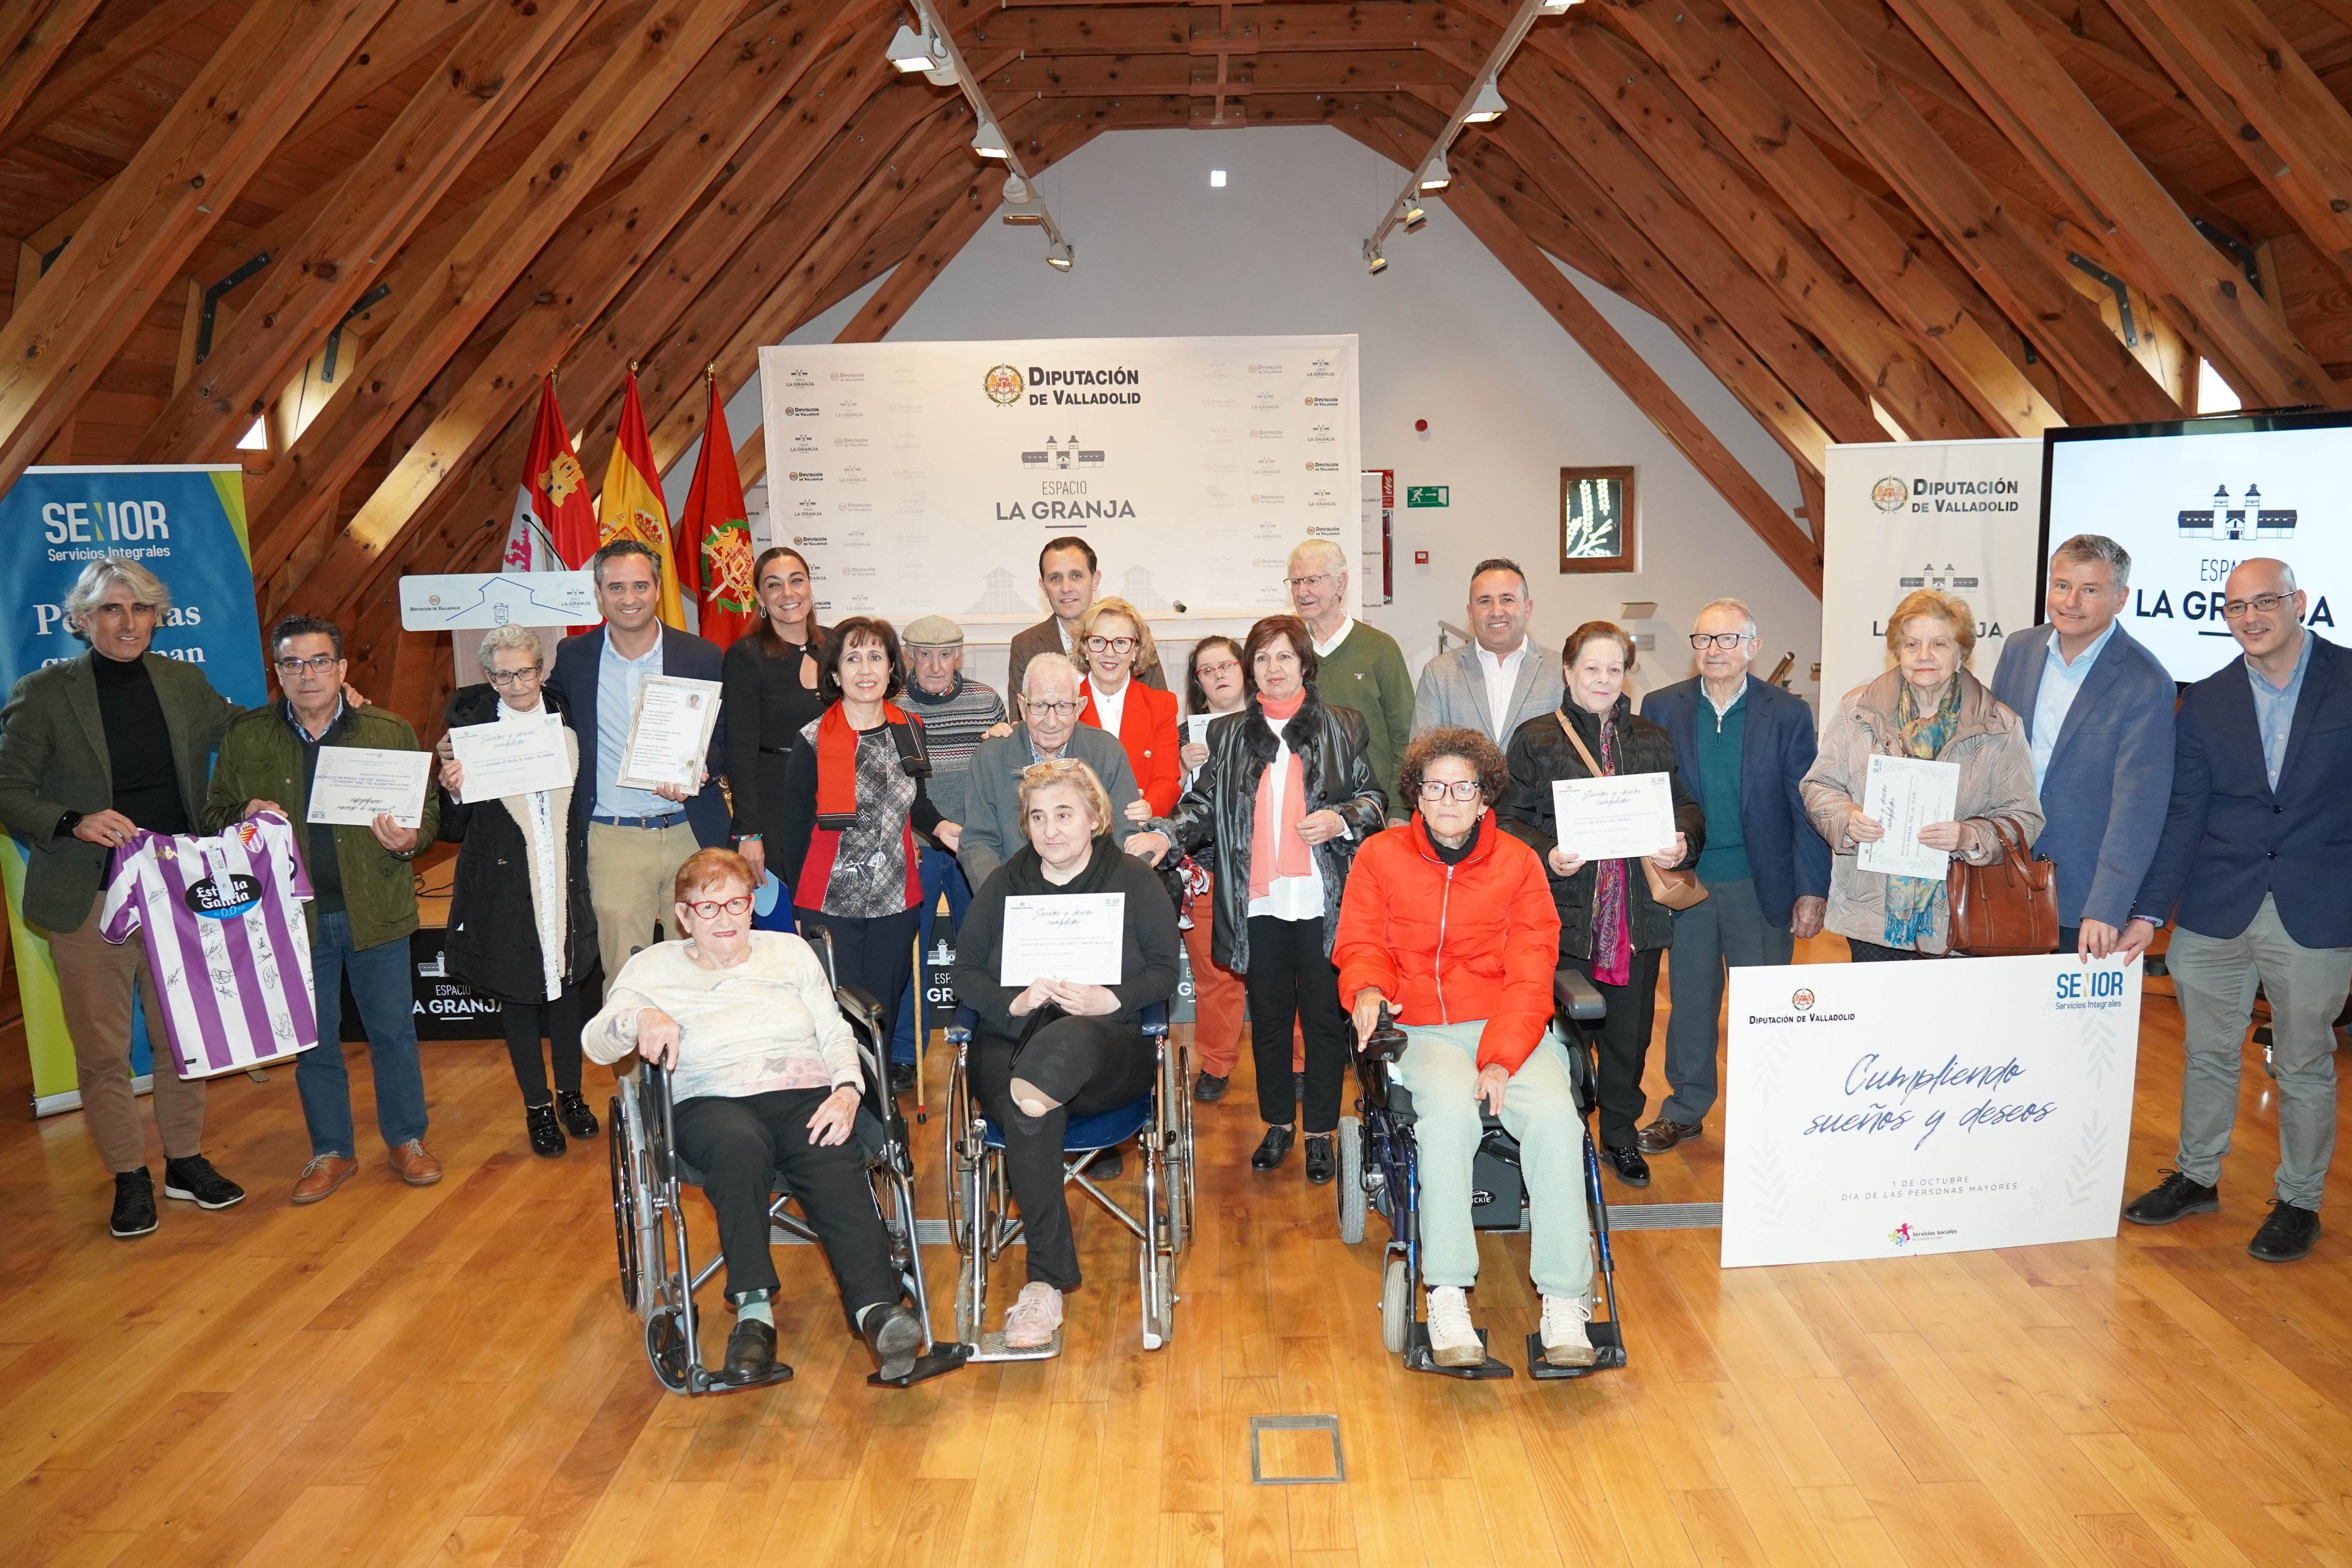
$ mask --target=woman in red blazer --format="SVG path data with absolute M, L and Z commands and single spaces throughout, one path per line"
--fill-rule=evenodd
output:
M 1112 597 L 1097 600 L 1080 618 L 1072 653 L 1082 672 L 1083 722 L 1109 731 L 1118 737 L 1136 779 L 1140 797 L 1126 809 L 1136 822 L 1168 815 L 1180 799 L 1181 781 L 1177 698 L 1173 693 L 1146 685 L 1139 676 L 1159 666 L 1158 648 L 1141 614 L 1126 600 Z

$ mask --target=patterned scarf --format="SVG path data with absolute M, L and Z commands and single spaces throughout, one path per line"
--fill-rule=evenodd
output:
M 1593 904 L 1591 956 L 1593 977 L 1601 983 L 1622 986 L 1630 982 L 1631 941 L 1627 903 L 1627 862 L 1619 858 L 1597 862 Z M 1613 776 L 1619 771 L 1613 709 L 1598 722 L 1601 741 L 1599 756 L 1604 776 Z
M 1945 906 L 1946 880 L 1887 875 L 1884 904 L 1884 936 L 1887 946 L 1918 951 L 1936 928 Z M 1895 755 L 1933 761 L 1950 739 L 1958 717 L 1962 681 L 1956 672 L 1933 714 L 1921 713 L 1915 688 L 1907 679 L 1900 681 L 1896 716 Z

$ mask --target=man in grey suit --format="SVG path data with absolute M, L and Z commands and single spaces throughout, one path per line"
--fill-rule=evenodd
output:
M 1466 619 L 1475 641 L 1429 663 L 1416 686 L 1412 727 L 1414 737 L 1440 727 L 1472 727 L 1506 746 L 1520 722 L 1558 710 L 1565 691 L 1559 664 L 1534 643 L 1527 631 L 1532 610 L 1531 591 L 1521 568 L 1512 560 L 1496 557 L 1480 562 L 1471 579 Z
M 1021 772 L 1033 764 L 1066 755 L 1090 765 L 1103 783 L 1112 809 L 1111 835 L 1123 850 L 1148 859 L 1165 851 L 1168 840 L 1157 832 L 1137 832 L 1128 808 L 1141 799 L 1121 743 L 1107 730 L 1078 723 L 1080 703 L 1076 668 L 1066 659 L 1040 658 L 1024 672 L 1026 685 L 1019 696 L 1023 718 L 1009 734 L 980 744 L 966 776 L 966 815 L 957 859 L 975 892 L 993 870 L 1028 842 L 1022 825 L 1018 793 Z
M 2173 776 L 2176 685 L 2167 670 L 2116 622 L 2129 588 L 2130 556 L 2105 535 L 2084 534 L 2070 538 L 2051 554 L 2045 623 L 2008 637 L 1992 682 L 1994 695 L 2023 719 L 2046 823 L 2034 850 L 2056 864 L 2061 949 L 2103 958 L 2115 950 L 2164 830 Z

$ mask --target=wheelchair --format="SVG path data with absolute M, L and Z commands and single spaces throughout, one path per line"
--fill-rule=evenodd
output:
M 1337 1191 L 1340 1238 L 1350 1245 L 1365 1239 L 1368 1211 L 1376 1208 L 1390 1223 L 1381 1298 L 1383 1346 L 1410 1370 L 1475 1379 L 1511 1377 L 1511 1365 L 1490 1355 L 1481 1367 L 1440 1367 L 1432 1357 L 1424 1318 L 1413 1110 L 1409 1091 L 1392 1080 L 1391 1069 L 1407 1042 L 1383 1009 L 1381 1027 L 1354 1056 L 1360 1091 L 1356 1114 L 1339 1122 Z M 1568 1051 L 1573 1097 L 1584 1126 L 1583 1166 L 1602 1316 L 1596 1313 L 1587 1329 L 1597 1356 L 1591 1367 L 1558 1367 L 1545 1364 L 1539 1332 L 1526 1336 L 1528 1374 L 1538 1380 L 1578 1377 L 1626 1365 L 1626 1353 L 1613 1283 L 1613 1260 L 1598 1150 L 1590 1124 L 1597 1102 L 1597 1064 L 1591 1030 L 1603 1017 L 1606 1002 L 1589 978 L 1570 968 L 1555 974 L 1556 1022 Z M 1528 1228 L 1517 1141 L 1482 1106 L 1483 1131 L 1473 1172 L 1473 1225 L 1477 1230 L 1513 1231 Z
M 1145 1008 L 1139 1027 L 1154 1051 L 1156 1070 L 1150 1092 L 1129 1104 L 1067 1124 L 1064 1144 L 1064 1185 L 1076 1185 L 1139 1239 L 1138 1272 L 1142 1340 L 1145 1350 L 1161 1349 L 1172 1335 L 1177 1267 L 1193 1232 L 1195 1176 L 1186 1051 L 1170 1038 L 1165 1003 Z M 956 1053 L 949 1087 L 945 1124 L 950 1235 L 960 1257 L 954 1312 L 957 1338 L 972 1348 L 968 1359 L 977 1362 L 1043 1360 L 1060 1354 L 1060 1333 L 1044 1348 L 1017 1349 L 1007 1346 L 1002 1331 L 984 1331 L 989 1268 L 1024 1231 L 1013 1207 L 1003 1165 L 1003 1134 L 981 1110 L 971 1082 L 975 1010 L 961 1005 L 945 1037 Z M 1087 1171 L 1101 1154 L 1134 1138 L 1141 1168 L 1142 1216 L 1133 1215 L 1098 1186 Z
M 684 1218 L 683 1187 L 701 1186 L 702 1177 L 677 1151 L 670 1073 L 643 1061 L 617 1083 L 608 1112 L 612 1191 L 622 1300 L 642 1322 L 644 1351 L 658 1381 L 672 1393 L 699 1395 L 761 1385 L 728 1383 L 704 1364 L 697 1293 L 724 1265 L 723 1254 L 697 1266 Z M 880 1005 L 861 990 L 835 987 L 836 1001 L 852 1028 L 866 1078 L 865 1097 L 852 1134 L 866 1159 L 876 1208 L 887 1229 L 893 1264 L 924 1328 L 925 1343 L 911 1373 L 888 1383 L 902 1387 L 960 1366 L 966 1347 L 934 1343 L 919 1249 L 911 1182 L 913 1168 L 904 1118 L 888 1092 Z M 814 1230 L 792 1208 L 781 1170 L 774 1176 L 769 1214 L 772 1232 L 814 1244 Z M 832 979 L 836 974 L 829 936 L 819 930 L 804 934 Z M 790 1375 L 781 1364 L 771 1383 Z M 877 1372 L 866 1380 L 878 1385 L 886 1381 Z

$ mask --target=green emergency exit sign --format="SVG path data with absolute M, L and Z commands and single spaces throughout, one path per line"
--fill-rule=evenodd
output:
M 1450 504 L 1450 487 L 1446 486 L 1408 486 L 1407 490 L 1407 505 L 1409 508 L 1428 507 L 1447 507 Z

